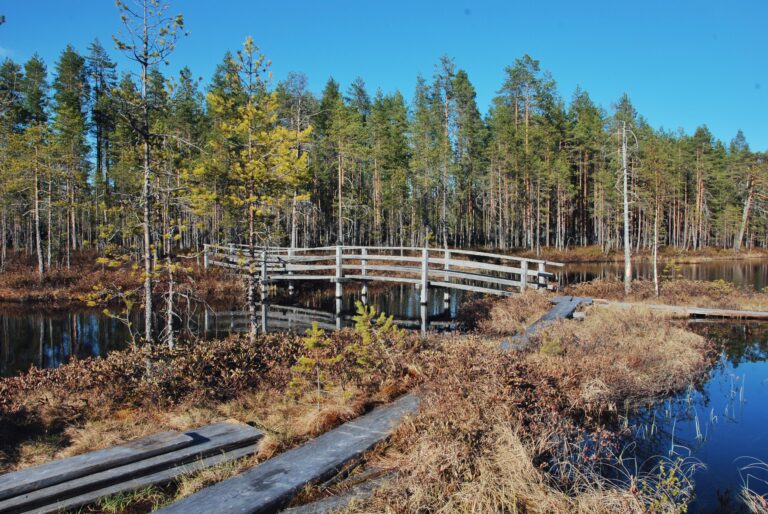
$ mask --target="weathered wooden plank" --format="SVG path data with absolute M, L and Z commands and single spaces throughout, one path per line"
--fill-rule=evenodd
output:
M 31 491 L 0 501 L 0 513 L 20 511 L 57 502 L 69 497 L 113 484 L 127 481 L 135 477 L 153 473 L 235 448 L 256 442 L 263 435 L 261 431 L 250 426 L 230 423 L 217 423 L 184 433 L 194 444 L 176 450 L 100 471 Z
M 359 255 L 349 255 L 345 254 L 342 259 L 349 261 L 362 261 L 360 260 L 376 261 L 412 262 L 422 262 L 422 257 L 410 256 L 386 255 L 369 254 L 365 256 Z
M 281 454 L 238 476 L 205 489 L 159 511 L 166 514 L 199 514 L 258 513 L 274 512 L 285 504 L 307 484 L 324 480 L 336 474 L 346 463 L 361 459 L 364 453 L 387 438 L 406 415 L 415 412 L 418 407 L 418 398 L 413 394 L 408 394 L 388 405 L 376 409 L 369 413 L 324 434 L 300 447 Z
M 467 250 L 451 249 L 450 251 L 453 253 L 465 255 L 482 257 L 502 260 L 519 261 L 517 262 L 525 261 L 536 264 L 541 263 L 548 265 L 560 267 L 565 266 L 561 263 L 547 261 L 536 259 L 531 259 L 522 257 L 499 254 Z
M 397 277 L 378 275 L 366 274 L 368 275 L 346 275 L 347 279 L 359 281 L 367 281 L 392 282 L 412 284 L 420 284 L 420 279 L 414 278 L 401 277 Z
M 487 294 L 502 296 L 510 296 L 516 293 L 513 292 L 497 289 L 450 282 L 434 281 L 430 281 L 430 285 L 433 287 L 438 287 L 458 289 Z
M 591 304 L 593 300 L 587 297 L 561 296 L 556 297 L 551 300 L 554 305 L 551 309 L 535 322 L 526 329 L 523 333 L 515 335 L 510 341 L 505 341 L 501 343 L 500 347 L 505 350 L 515 349 L 519 350 L 524 349 L 528 342 L 530 337 L 543 328 L 553 323 L 559 319 L 566 319 L 571 317 L 580 304 Z
M 368 498 L 381 486 L 387 481 L 394 477 L 394 472 L 382 475 L 373 477 L 350 486 L 339 494 L 326 497 L 310 503 L 284 510 L 281 514 L 327 514 L 341 511 L 353 502 L 359 502 Z
M 0 476 L 0 499 L 5 499 L 95 473 L 105 469 L 120 466 L 178 450 L 195 444 L 195 438 L 185 433 L 173 432 L 162 432 L 148 437 L 110 448 L 59 460 Z
M 235 461 L 256 453 L 259 444 L 250 444 L 240 448 L 215 454 L 208 457 L 177 466 L 144 476 L 134 478 L 93 491 L 84 493 L 59 501 L 54 504 L 39 507 L 29 511 L 29 514 L 51 514 L 69 511 L 94 503 L 106 497 L 135 491 L 149 487 L 168 483 L 182 476 L 215 466 Z
M 334 281 L 334 275 L 286 275 L 274 275 L 270 276 L 268 282 L 278 281 L 293 280 L 317 280 Z
M 468 280 L 517 287 L 521 287 L 521 281 L 496 277 L 494 276 L 455 270 L 448 270 L 430 269 L 429 272 L 430 276 L 441 278 L 445 277 L 463 280 Z
M 397 266 L 377 265 L 373 264 L 369 264 L 365 266 L 368 271 L 377 271 L 399 273 L 421 273 L 421 267 Z M 361 269 L 361 264 L 344 264 L 342 269 L 347 270 Z
M 697 307 L 660 304 L 649 304 L 641 303 L 619 302 L 600 299 L 595 299 L 595 303 L 599 305 L 608 305 L 626 309 L 633 308 L 645 308 L 657 311 L 661 311 L 686 317 L 706 317 L 736 319 L 768 319 L 768 312 L 764 311 L 706 308 Z

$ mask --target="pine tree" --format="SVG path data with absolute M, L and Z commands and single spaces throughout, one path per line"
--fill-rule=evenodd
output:
M 90 124 L 94 141 L 95 153 L 95 170 L 94 183 L 96 187 L 97 205 L 102 203 L 101 210 L 105 212 L 111 207 L 110 189 L 110 169 L 113 159 L 112 140 L 115 129 L 117 115 L 113 92 L 117 82 L 116 69 L 116 64 L 112 61 L 99 41 L 95 40 L 89 47 L 89 54 L 86 59 L 86 66 L 91 94 L 91 101 Z M 97 218 L 99 217 L 97 208 Z
M 307 163 L 306 154 L 298 155 L 295 145 L 305 143 L 310 133 L 309 128 L 296 133 L 278 123 L 278 94 L 269 90 L 267 69 L 268 63 L 250 38 L 246 38 L 243 48 L 229 64 L 226 81 L 234 84 L 227 89 L 242 91 L 242 95 L 219 96 L 214 92 L 209 93 L 208 99 L 214 120 L 219 120 L 213 129 L 221 134 L 220 139 L 229 143 L 228 148 L 218 151 L 229 151 L 228 186 L 227 201 L 244 213 L 247 221 L 248 266 L 247 299 L 250 315 L 250 337 L 255 342 L 257 326 L 256 299 L 257 247 L 270 245 L 273 240 L 269 230 L 269 219 L 277 206 L 286 201 L 305 178 Z M 234 112 L 237 116 L 229 118 L 220 115 Z
M 67 222 L 66 256 L 67 268 L 70 264 L 70 252 L 78 250 L 77 220 L 77 208 L 80 192 L 86 188 L 89 169 L 88 155 L 89 149 L 86 141 L 87 127 L 87 118 L 86 109 L 89 98 L 89 86 L 86 73 L 85 59 L 76 52 L 73 47 L 68 46 L 61 55 L 56 67 L 56 77 L 53 84 L 54 94 L 54 118 L 52 126 L 65 172 L 65 202 L 67 211 L 65 218 Z
M 144 335 L 146 340 L 150 341 L 152 330 L 152 297 L 153 293 L 152 266 L 152 204 L 153 200 L 151 162 L 151 147 L 153 140 L 150 123 L 150 116 L 152 109 L 149 97 L 150 72 L 153 67 L 166 61 L 183 29 L 183 17 L 179 15 L 171 16 L 167 14 L 168 4 L 161 0 L 133 0 L 131 5 L 120 0 L 115 1 L 121 13 L 121 20 L 125 27 L 125 36 L 113 36 L 116 46 L 139 65 L 141 81 L 139 109 L 140 115 L 134 118 L 132 123 L 143 142 L 143 176 L 141 198 L 143 216 L 144 304 Z M 125 109 L 129 114 L 132 109 Z

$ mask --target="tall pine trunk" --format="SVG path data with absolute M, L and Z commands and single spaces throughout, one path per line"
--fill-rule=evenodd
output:
M 748 187 L 748 194 L 744 204 L 742 219 L 738 236 L 734 244 L 734 248 L 736 251 L 740 251 L 749 223 L 749 219 L 754 195 L 755 181 L 754 174 L 750 173 Z

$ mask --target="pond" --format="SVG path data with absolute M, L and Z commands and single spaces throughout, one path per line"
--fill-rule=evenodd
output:
M 640 456 L 649 457 L 662 455 L 673 459 L 682 458 L 700 462 L 704 467 L 694 472 L 695 498 L 688 511 L 693 513 L 748 512 L 739 497 L 741 486 L 747 482 L 751 489 L 759 494 L 768 492 L 768 419 L 768 324 L 697 323 L 692 325 L 695 330 L 709 337 L 717 343 L 720 355 L 707 380 L 698 388 L 693 388 L 650 408 L 631 418 L 630 423 Z
M 125 324 L 95 309 L 76 309 L 65 312 L 13 308 L 0 311 L 0 377 L 16 375 L 34 366 L 41 368 L 57 367 L 74 357 L 80 358 L 105 355 L 109 352 L 127 347 L 130 342 L 130 334 Z M 324 329 L 333 329 L 351 325 L 356 301 L 361 300 L 359 289 L 351 290 L 344 296 L 341 310 L 337 317 L 333 289 L 327 287 L 303 292 L 291 301 L 283 296 L 268 306 L 268 330 L 290 330 L 302 333 L 316 321 Z M 208 338 L 223 337 L 230 333 L 248 330 L 248 317 L 242 306 L 237 304 L 206 310 L 202 309 L 182 315 L 175 328 L 189 336 Z M 393 315 L 403 327 L 417 329 L 421 327 L 421 308 L 418 289 L 412 286 L 398 285 L 384 289 L 375 289 L 368 292 L 367 303 L 376 307 L 377 311 Z M 434 328 L 446 327 L 454 316 L 462 295 L 460 291 L 450 292 L 450 307 L 446 310 L 442 291 L 432 289 L 425 315 Z M 141 313 L 135 312 L 132 317 L 133 326 L 141 326 Z
M 661 276 L 668 275 L 681 276 L 686 279 L 711 281 L 716 280 L 724 280 L 732 283 L 738 287 L 751 287 L 757 290 L 761 290 L 768 286 L 768 259 L 755 258 L 739 260 L 715 260 L 699 263 L 689 263 L 672 266 L 659 265 L 659 272 Z M 623 262 L 611 262 L 609 263 L 574 263 L 566 265 L 560 279 L 561 284 L 565 285 L 593 280 L 599 278 L 623 277 Z M 633 277 L 652 280 L 653 276 L 652 262 L 645 260 L 633 264 Z

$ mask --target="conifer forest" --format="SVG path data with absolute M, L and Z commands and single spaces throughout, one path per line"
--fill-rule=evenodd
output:
M 163 70 L 176 44 L 183 44 L 183 19 L 170 17 L 163 10 L 145 35 L 124 29 L 115 36 L 116 45 L 95 41 L 87 48 L 63 47 L 57 62 L 45 62 L 37 55 L 22 63 L 6 58 L 0 67 L 0 221 L 3 263 L 11 251 L 34 255 L 40 271 L 68 265 L 74 251 L 91 248 L 112 252 L 131 251 L 139 263 L 144 255 L 198 251 L 203 243 L 246 243 L 251 239 L 262 245 L 381 244 L 540 249 L 596 245 L 607 251 L 624 246 L 621 182 L 621 142 L 628 141 L 629 244 L 638 250 L 658 245 L 687 249 L 765 246 L 768 241 L 765 155 L 751 150 L 741 131 L 728 142 L 715 139 L 703 121 L 693 134 L 653 128 L 624 94 L 611 106 L 596 105 L 585 90 L 561 91 L 543 63 L 525 54 L 509 63 L 488 112 L 480 112 L 471 78 L 449 55 L 438 60 L 431 76 L 416 76 L 411 91 L 381 91 L 362 77 L 347 85 L 328 77 L 320 94 L 311 93 L 308 77 L 297 71 L 278 81 L 271 78 L 269 61 L 252 38 L 223 55 L 212 77 L 199 78 L 189 67 L 170 77 Z M 123 70 L 112 61 L 115 52 L 125 53 L 136 66 Z M 124 6 L 123 23 L 127 28 L 138 22 Z

